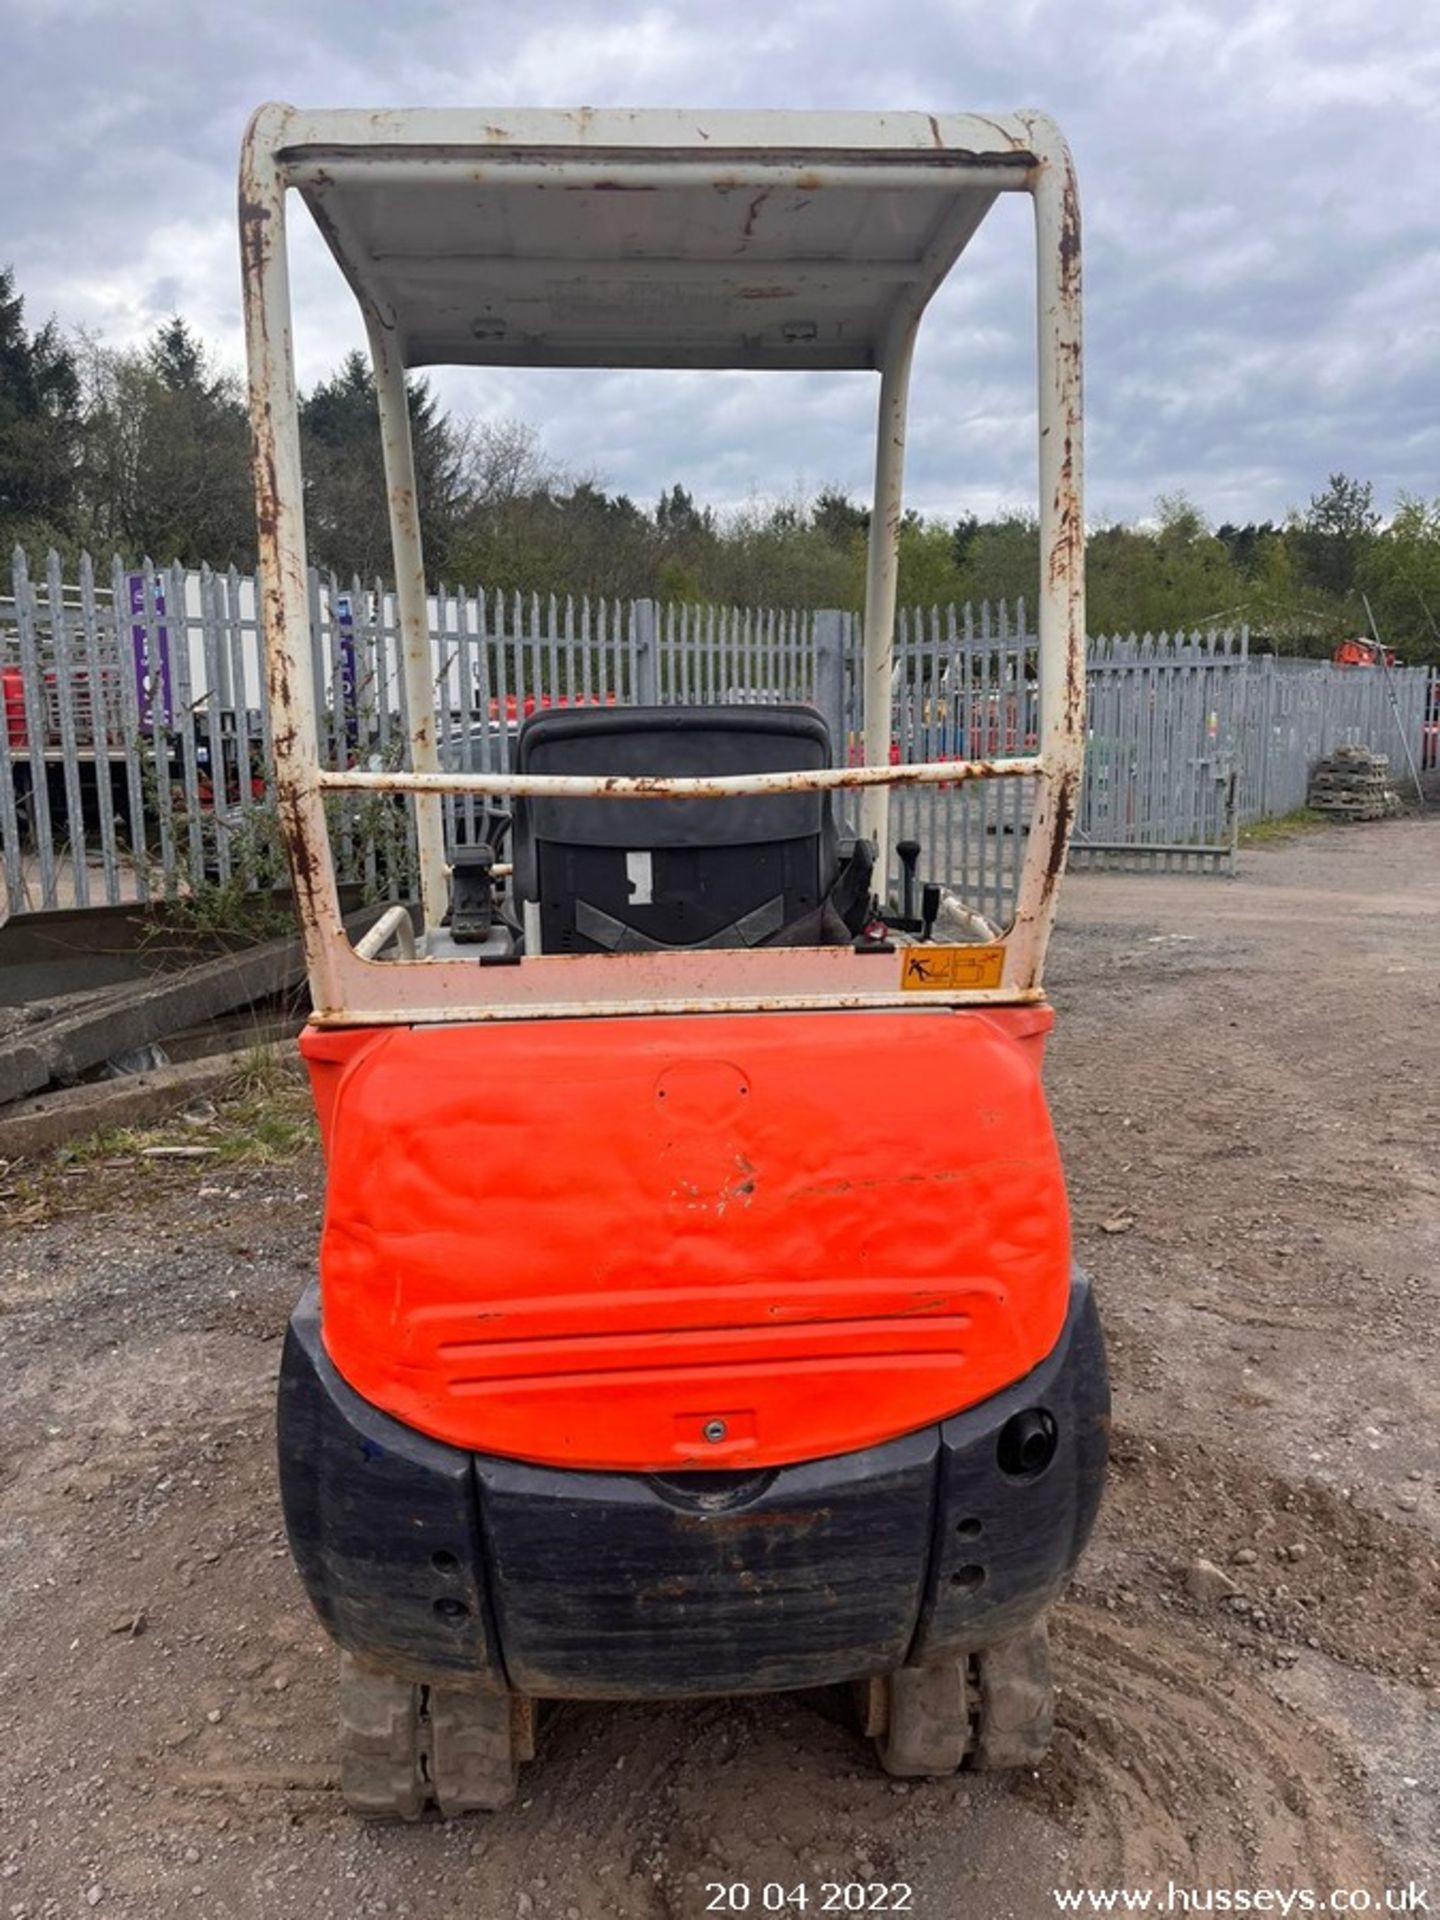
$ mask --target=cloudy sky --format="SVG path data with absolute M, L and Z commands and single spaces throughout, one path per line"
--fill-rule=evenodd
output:
M 1283 515 L 1339 469 L 1371 479 L 1385 507 L 1399 490 L 1440 495 L 1440 23 L 1436 0 L 812 0 L 518 0 L 216 4 L 214 0 L 3 0 L 4 106 L 0 116 L 0 259 L 13 263 L 34 324 L 49 314 L 127 345 L 177 309 L 237 368 L 241 355 L 234 207 L 235 154 L 248 111 L 266 97 L 308 105 L 656 105 L 1048 110 L 1059 119 L 1077 155 L 1086 220 L 1089 518 L 1143 516 L 1159 493 L 1184 489 L 1216 520 Z M 675 479 L 721 505 L 832 483 L 867 489 L 874 377 L 454 372 L 439 377 L 446 402 L 471 415 L 531 421 L 555 457 L 647 502 Z M 1028 206 L 1001 200 L 927 320 L 916 364 L 908 493 L 912 505 L 946 514 L 1033 502 L 1033 429 Z M 300 214 L 294 272 L 302 384 L 322 375 L 360 335 L 350 297 Z

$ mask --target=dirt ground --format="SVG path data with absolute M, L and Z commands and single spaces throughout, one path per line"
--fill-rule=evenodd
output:
M 206 1916 L 688 1920 L 712 1907 L 710 1884 L 806 1888 L 817 1912 L 824 1882 L 908 1883 L 914 1914 L 1022 1920 L 1056 1911 L 1052 1887 L 1333 1888 L 1427 1885 L 1440 1907 L 1440 1180 L 1440 816 L 1316 832 L 1244 853 L 1239 878 L 1080 876 L 1067 883 L 1051 982 L 1061 1018 L 1048 1073 L 1072 1182 L 1078 1251 L 1094 1275 L 1110 1335 L 1117 1398 L 1113 1479 L 1095 1543 L 1056 1621 L 1060 1728 L 1052 1761 L 1038 1776 L 903 1785 L 874 1772 L 859 1738 L 823 1699 L 550 1709 L 517 1807 L 493 1819 L 377 1830 L 349 1820 L 334 1789 L 331 1656 L 292 1575 L 273 1488 L 271 1402 L 281 1329 L 313 1258 L 322 1177 L 313 1152 L 269 1168 L 149 1159 L 45 1175 L 46 1205 L 12 1208 L 0 1258 L 0 1916 Z M 1203 1557 L 1235 1591 L 1193 1592 Z

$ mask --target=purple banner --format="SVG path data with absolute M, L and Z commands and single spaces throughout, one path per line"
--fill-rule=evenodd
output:
M 157 577 L 152 584 L 152 601 L 155 624 L 152 636 L 145 617 L 145 575 L 132 572 L 128 577 L 132 641 L 139 719 L 142 730 L 150 731 L 158 714 L 160 724 L 167 728 L 173 725 L 174 716 L 168 627 L 164 624 L 166 609 L 163 583 Z
M 353 606 L 350 594 L 341 593 L 335 596 L 334 608 L 339 644 L 340 679 L 346 741 L 352 750 L 358 748 L 359 738 L 357 663 Z

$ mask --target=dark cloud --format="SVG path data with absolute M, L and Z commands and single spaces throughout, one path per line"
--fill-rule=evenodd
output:
M 128 343 L 177 306 L 238 363 L 238 279 L 232 215 L 236 148 L 248 110 L 270 96 L 307 104 L 639 104 L 984 108 L 1041 105 L 1061 120 L 1078 158 L 1086 216 L 1090 507 L 1098 515 L 1143 514 L 1158 492 L 1186 488 L 1217 517 L 1280 515 L 1340 468 L 1372 478 L 1387 504 L 1398 490 L 1440 493 L 1440 246 L 1432 205 L 1440 136 L 1440 53 L 1427 8 L 1370 0 L 1118 0 L 1084 8 L 1065 0 L 933 0 L 900 10 L 875 0 L 711 0 L 674 5 L 537 0 L 520 9 L 367 0 L 311 12 L 268 1 L 222 9 L 161 1 L 9 0 L 0 233 L 33 308 Z M 831 480 L 864 490 L 874 380 L 849 377 L 443 373 L 438 382 L 457 408 L 532 420 L 558 458 L 647 500 L 674 479 L 724 503 Z M 917 360 L 909 494 L 933 511 L 1029 502 L 1033 486 L 1031 269 L 1023 206 L 1002 201 L 929 317 Z M 361 336 L 348 296 L 316 239 L 297 240 L 294 276 L 302 377 L 313 380 Z

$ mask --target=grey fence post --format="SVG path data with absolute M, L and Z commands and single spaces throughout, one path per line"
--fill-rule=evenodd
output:
M 1259 751 L 1260 764 L 1256 800 L 1256 819 L 1263 820 L 1270 816 L 1270 792 L 1269 788 L 1275 663 L 1273 654 L 1262 656 L 1261 696 L 1259 707 L 1260 732 Z
M 634 697 L 637 704 L 647 706 L 658 705 L 660 700 L 659 679 L 657 603 L 647 598 L 633 602 L 633 628 L 635 643 L 635 678 Z
M 846 616 L 841 610 L 827 609 L 815 612 L 813 624 L 814 668 L 814 702 L 830 729 L 834 751 L 840 764 L 845 762 L 847 747 L 845 688 L 845 656 Z
M 25 729 L 24 744 L 29 757 L 29 792 L 31 808 L 31 829 L 38 855 L 41 909 L 50 909 L 59 906 L 53 834 L 45 754 L 49 718 L 45 696 L 45 677 L 41 662 L 34 597 L 25 553 L 17 545 L 14 556 L 14 614 L 18 643 Z
M 0 923 L 11 914 L 20 914 L 26 906 L 20 836 L 16 773 L 11 761 L 11 728 L 10 687 L 7 681 L 0 681 L 0 845 L 5 881 L 5 899 L 0 911 Z M 22 560 L 18 548 L 12 557 L 12 598 L 18 600 L 17 576 Z M 16 745 L 22 754 L 28 749 L 23 719 L 17 733 Z

